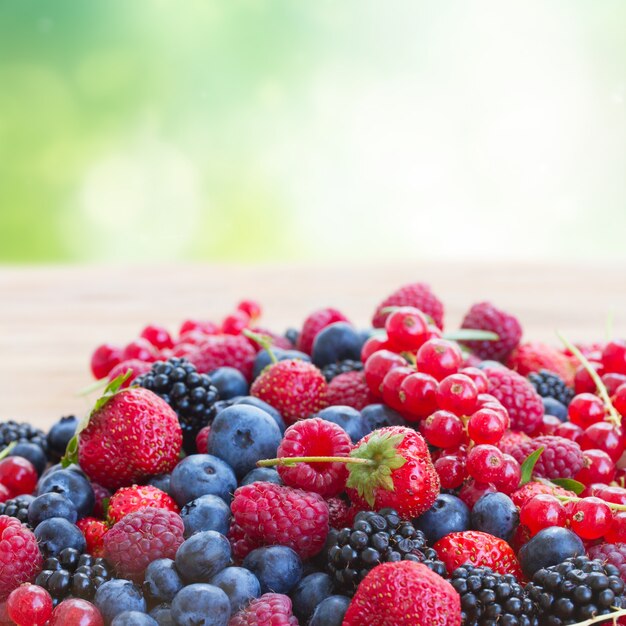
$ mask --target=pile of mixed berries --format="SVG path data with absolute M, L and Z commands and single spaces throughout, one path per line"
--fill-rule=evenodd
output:
M 370 328 L 358 329 L 339 311 L 330 307 L 313 312 L 299 328 L 276 334 L 259 325 L 260 305 L 245 300 L 219 324 L 201 320 L 185 320 L 176 336 L 152 324 L 124 348 L 103 344 L 92 353 L 91 372 L 102 384 L 102 394 L 86 417 L 63 416 L 47 433 L 12 421 L 0 423 L 0 626 L 519 626 L 626 624 L 626 436 L 621 422 L 626 415 L 626 340 L 576 346 L 563 337 L 563 348 L 523 340 L 520 321 L 486 301 L 471 306 L 458 330 L 444 331 L 442 303 L 425 283 L 400 287 L 376 307 Z

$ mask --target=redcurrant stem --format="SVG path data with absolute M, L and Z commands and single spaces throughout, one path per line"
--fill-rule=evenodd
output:
M 261 467 L 282 466 L 289 466 L 301 463 L 330 463 L 337 462 L 349 464 L 356 464 L 372 466 L 378 465 L 375 461 L 356 457 L 319 456 L 319 457 L 312 456 L 310 457 L 282 457 L 257 461 L 257 466 Z
M 610 607 L 617 609 L 612 613 L 595 617 L 585 621 L 574 624 L 571 626 L 589 626 L 610 620 L 612 620 L 613 625 L 617 625 L 617 619 L 621 617 L 626 616 L 626 609 L 618 609 L 615 607 Z
M 401 355 L 412 367 L 416 367 L 416 355 L 410 352 L 402 352 Z
M 585 499 L 581 498 L 569 496 L 566 496 L 556 495 L 555 497 L 559 500 L 566 503 L 569 502 L 579 502 Z M 605 502 L 609 508 L 615 511 L 626 511 L 626 505 L 622 505 L 605 501 Z
M 3 459 L 8 456 L 15 446 L 16 446 L 17 443 L 18 442 L 14 441 L 10 443 L 1 451 L 0 452 L 0 460 Z
M 269 355 L 273 364 L 279 362 L 275 355 L 271 349 L 272 345 L 272 339 L 266 335 L 265 335 L 251 331 L 248 329 L 243 329 L 242 332 L 245 336 L 254 341 L 262 348 L 266 350 Z
M 615 408 L 612 403 L 606 387 L 595 369 L 591 365 L 587 359 L 578 348 L 557 331 L 557 335 L 565 346 L 578 359 L 592 379 L 597 388 L 598 393 L 603 402 L 608 413 L 606 420 L 616 426 L 621 426 L 621 417 Z

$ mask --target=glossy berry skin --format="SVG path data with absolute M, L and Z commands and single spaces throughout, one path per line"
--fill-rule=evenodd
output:
M 392 368 L 385 376 L 381 385 L 381 391 L 383 400 L 385 404 L 398 411 L 403 411 L 404 404 L 403 399 L 405 397 L 401 391 L 401 385 L 406 378 L 414 373 L 414 369 L 406 365 L 405 366 Z
M 52 613 L 53 607 L 53 602 L 49 593 L 44 589 L 36 585 L 22 585 L 13 591 L 9 596 L 7 602 L 7 608 L 9 617 L 19 626 L 44 626 Z
M 212 335 L 217 334 L 219 330 L 216 324 L 207 320 L 200 320 L 186 319 L 181 325 L 179 329 L 179 339 L 182 340 L 184 334 L 194 331 L 201 333 L 204 335 Z
M 521 478 L 521 467 L 517 460 L 513 457 L 511 455 L 505 454 L 501 474 L 499 478 L 495 483 L 496 487 L 503 493 L 508 495 L 514 492 L 518 488 Z
M 506 429 L 506 424 L 502 414 L 488 408 L 483 408 L 472 414 L 468 423 L 468 434 L 473 441 L 478 444 L 495 444 L 500 441 Z
M 459 373 L 467 376 L 473 380 L 477 388 L 479 395 L 488 393 L 489 382 L 487 377 L 485 373 L 480 369 L 476 367 L 465 367 L 459 371 Z
M 153 324 L 144 327 L 140 335 L 140 336 L 152 344 L 157 350 L 161 350 L 165 348 L 170 349 L 174 347 L 174 343 L 170 334 L 166 328 Z
M 74 598 L 68 598 L 57 605 L 53 612 L 48 626 L 104 626 L 104 622 L 101 614 L 94 604 L 82 599 Z
M 389 343 L 387 339 L 386 335 L 380 336 L 374 335 L 367 339 L 364 343 L 361 350 L 361 360 L 364 364 L 372 354 L 376 352 L 381 350 L 385 350 L 389 348 Z
M 461 486 L 467 475 L 465 459 L 457 455 L 445 455 L 438 458 L 434 463 L 434 467 L 439 477 L 442 489 L 455 489 Z
M 450 448 L 458 446 L 464 439 L 464 429 L 463 424 L 459 417 L 448 411 L 439 410 L 433 413 L 420 423 L 420 431 L 424 436 L 427 442 L 434 446 L 442 448 Z
M 399 398 L 399 406 L 402 413 L 406 416 L 407 420 L 413 422 L 429 416 L 438 409 L 437 396 L 438 383 L 436 379 L 429 375 L 421 372 L 414 372 L 403 379 L 400 385 Z
M 581 539 L 569 529 L 554 526 L 542 530 L 521 547 L 518 553 L 519 559 L 524 575 L 530 579 L 540 569 L 556 565 L 569 558 L 585 554 L 585 548 Z
M 580 441 L 580 445 L 583 450 L 592 449 L 600 449 L 607 453 L 616 464 L 623 453 L 626 440 L 621 427 L 617 427 L 607 422 L 602 421 L 591 425 L 585 429 Z
M 425 316 L 420 310 L 413 307 L 400 307 L 388 316 L 385 323 L 385 327 L 389 342 L 399 351 L 411 351 L 418 350 L 428 339 L 428 321 Z
M 557 498 L 551 495 L 545 494 L 539 494 L 524 503 L 520 511 L 520 522 L 529 529 L 532 537 L 540 531 L 551 526 L 557 526 L 564 527 L 567 520 L 567 514 L 565 508 Z
M 439 381 L 443 380 L 446 376 L 457 373 L 462 363 L 462 354 L 458 345 L 446 340 L 434 338 L 427 341 L 417 350 L 416 361 L 418 370 L 432 376 Z
M 250 316 L 246 313 L 242 311 L 235 311 L 235 312 L 225 317 L 222 323 L 221 329 L 222 333 L 232 335 L 239 335 L 243 330 L 249 326 L 250 322 Z
M 32 494 L 37 484 L 38 476 L 37 471 L 33 464 L 25 458 L 17 456 L 10 456 L 0 460 L 0 481 L 9 491 L 12 497 L 25 494 Z
M 495 482 L 499 480 L 502 475 L 502 469 L 504 462 L 504 455 L 499 449 L 494 446 L 481 444 L 472 448 L 467 457 L 467 471 L 474 479 L 483 482 Z
M 99 380 L 106 377 L 114 366 L 121 362 L 122 358 L 122 351 L 119 347 L 108 344 L 103 344 L 96 348 L 91 357 L 91 370 L 94 377 Z
M 612 522 L 608 530 L 605 532 L 604 541 L 608 543 L 626 543 L 626 511 L 616 511 L 613 516 Z
M 261 316 L 262 312 L 262 308 L 259 302 L 255 300 L 249 299 L 244 299 L 237 304 L 236 310 L 244 312 L 253 321 L 257 320 Z
M 482 483 L 471 478 L 464 483 L 458 494 L 460 499 L 471 509 L 473 508 L 480 498 L 489 493 L 496 493 L 498 488 L 492 483 Z
M 592 449 L 583 451 L 583 466 L 573 478 L 586 485 L 590 485 L 594 483 L 602 483 L 609 484 L 613 479 L 615 475 L 615 465 L 611 458 L 605 451 Z
M 554 435 L 568 439 L 577 443 L 580 443 L 584 432 L 582 428 L 570 422 L 564 422 L 555 429 Z
M 147 340 L 141 337 L 126 345 L 122 350 L 121 361 L 127 361 L 133 359 L 146 362 L 154 362 L 157 358 L 158 353 L 154 346 Z
M 134 486 L 119 489 L 110 497 L 107 513 L 107 519 L 111 525 L 115 524 L 127 515 L 140 509 L 146 507 L 150 507 L 169 510 L 178 513 L 179 509 L 176 503 L 170 496 L 159 489 L 150 485 Z
M 447 377 L 440 382 L 437 392 L 437 399 L 440 408 L 451 412 L 459 416 L 470 415 L 477 409 L 478 390 L 473 380 L 462 374 L 454 374 Z
M 617 339 L 609 342 L 605 347 L 602 354 L 602 362 L 606 371 L 615 373 L 626 374 L 626 341 Z
M 616 390 L 612 398 L 612 402 L 617 411 L 623 416 L 626 415 L 626 384 L 621 384 Z
M 605 408 L 603 402 L 599 397 L 589 393 L 583 393 L 574 397 L 568 408 L 568 413 L 570 421 L 584 429 L 599 421 L 603 420 L 605 415 Z
M 581 538 L 587 540 L 594 540 L 603 537 L 612 525 L 612 514 L 608 505 L 601 498 L 589 497 L 573 503 L 569 511 L 570 528 Z
M 364 363 L 364 371 L 366 381 L 372 393 L 378 397 L 382 397 L 382 386 L 383 380 L 388 372 L 395 367 L 406 367 L 407 363 L 405 359 L 399 355 L 389 350 L 380 350 L 373 353 Z

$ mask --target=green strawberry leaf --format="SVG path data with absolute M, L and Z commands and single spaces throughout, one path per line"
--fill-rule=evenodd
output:
M 585 489 L 585 485 L 578 481 L 570 478 L 554 478 L 549 481 L 558 486 L 571 491 L 575 493 L 576 495 L 580 495 Z
M 455 341 L 495 341 L 499 340 L 499 335 L 491 331 L 488 331 L 476 329 L 468 329 L 463 328 L 443 333 L 442 337 L 445 339 Z
M 0 450 L 0 460 L 1 460 L 8 456 L 15 446 L 16 446 L 17 442 L 13 441 L 7 445 L 1 452 Z
M 534 468 L 539 458 L 544 450 L 544 446 L 536 450 L 527 457 L 522 464 L 521 469 L 521 474 L 520 485 L 523 485 L 531 481 Z

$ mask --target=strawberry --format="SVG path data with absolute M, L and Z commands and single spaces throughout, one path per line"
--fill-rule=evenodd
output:
M 251 395 L 255 396 L 271 405 L 279 411 L 287 423 L 291 424 L 300 419 L 306 418 L 316 413 L 327 405 L 327 394 L 328 386 L 325 379 L 320 370 L 310 363 L 295 359 L 290 359 L 274 363 L 266 367 L 254 382 L 250 390 Z
M 515 554 L 510 545 L 503 540 L 486 533 L 477 531 L 465 531 L 448 534 L 442 538 L 433 546 L 441 560 L 445 565 L 449 573 L 468 562 L 476 566 L 485 566 L 501 574 L 511 574 L 521 581 L 522 575 L 520 565 Z
M 440 577 L 422 564 L 407 560 L 381 564 L 372 569 L 360 584 L 350 604 L 342 622 L 343 626 L 461 626 L 461 610 L 460 597 L 449 582 Z
M 507 366 L 525 376 L 533 372 L 538 372 L 543 369 L 547 370 L 557 375 L 564 380 L 567 385 L 573 385 L 573 379 L 576 368 L 576 363 L 562 352 L 559 350 L 541 342 L 527 342 L 519 345 L 510 356 L 507 363 Z
M 150 476 L 171 471 L 178 461 L 182 445 L 182 432 L 176 413 L 165 401 L 151 391 L 137 387 L 119 390 L 126 377 L 121 376 L 110 383 L 86 420 L 80 425 L 77 433 L 69 443 L 63 462 L 65 466 L 77 461 L 90 479 L 107 488 L 113 489 L 139 482 Z
M 115 524 L 125 516 L 141 508 L 148 507 L 166 509 L 178 513 L 179 509 L 175 501 L 167 494 L 154 486 L 148 485 L 139 486 L 135 485 L 129 487 L 125 487 L 118 489 L 109 501 L 107 517 L 110 524 Z
M 86 543 L 86 552 L 96 557 L 104 557 L 104 537 L 109 529 L 108 524 L 102 520 L 92 517 L 86 517 L 77 521 L 76 525 L 85 537 Z
M 229 366 L 238 369 L 247 379 L 251 381 L 254 360 L 256 352 L 247 338 L 242 335 L 232 335 L 223 334 L 219 335 L 210 335 L 197 347 L 185 355 L 200 373 L 206 373 L 223 366 Z

